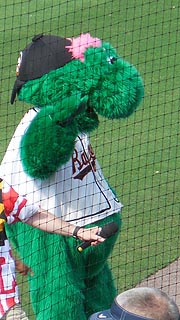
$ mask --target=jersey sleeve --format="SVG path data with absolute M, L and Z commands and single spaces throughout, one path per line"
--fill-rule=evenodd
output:
M 4 207 L 4 211 L 7 219 L 7 223 L 10 224 L 20 221 L 25 222 L 31 217 L 39 210 L 39 206 L 33 204 L 28 202 L 28 199 L 24 196 L 19 195 L 14 189 L 14 188 L 7 183 L 3 180 L 2 183 L 2 200 Z

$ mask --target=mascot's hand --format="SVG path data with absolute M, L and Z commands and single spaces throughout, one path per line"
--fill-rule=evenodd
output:
M 86 107 L 86 96 L 82 100 L 79 93 L 79 95 L 74 95 L 62 100 L 61 104 L 61 108 L 59 106 L 45 106 L 39 111 L 34 119 L 31 123 L 21 141 L 21 157 L 24 169 L 27 173 L 29 175 L 35 178 L 45 179 L 55 172 L 60 165 L 65 164 L 73 153 L 75 141 L 78 133 L 78 128 L 75 119 L 75 115 L 81 113 Z M 74 109 L 74 113 L 67 111 Z

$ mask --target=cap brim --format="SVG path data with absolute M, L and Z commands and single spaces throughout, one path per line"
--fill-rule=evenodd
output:
M 104 311 L 98 312 L 91 315 L 89 319 L 90 320 L 116 320 L 112 315 L 110 311 L 111 310 L 106 310 Z
M 20 80 L 17 78 L 14 84 L 11 96 L 11 101 L 10 99 L 11 104 L 13 104 L 17 94 L 21 88 L 24 84 L 25 82 Z
M 129 312 L 117 303 L 116 299 L 115 299 L 111 306 L 111 309 L 95 313 L 90 316 L 89 320 L 152 320 L 152 318 L 150 318 L 142 316 Z

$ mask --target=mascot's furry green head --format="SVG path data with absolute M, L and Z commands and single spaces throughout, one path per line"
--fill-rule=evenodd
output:
M 141 102 L 144 92 L 142 80 L 138 72 L 135 67 L 122 59 L 110 44 L 93 37 L 88 34 L 82 34 L 76 38 L 68 39 L 50 35 L 38 35 L 33 38 L 31 43 L 22 51 L 18 60 L 17 71 L 17 76 L 12 93 L 11 103 L 13 103 L 17 93 L 19 100 L 27 102 L 39 107 L 39 111 L 31 123 L 21 140 L 21 157 L 24 169 L 29 175 L 35 178 L 44 179 L 48 177 L 56 171 L 58 167 L 68 161 L 73 151 L 76 137 L 81 132 L 90 132 L 98 126 L 98 115 L 111 119 L 128 118 Z

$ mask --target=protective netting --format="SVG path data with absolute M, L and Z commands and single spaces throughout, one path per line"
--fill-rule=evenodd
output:
M 29 44 L 34 36 L 41 33 L 55 35 L 67 38 L 77 37 L 82 33 L 89 33 L 93 36 L 111 44 L 116 49 L 119 56 L 137 68 L 143 80 L 145 89 L 144 97 L 137 110 L 129 118 L 112 120 L 100 116 L 100 126 L 91 133 L 91 142 L 92 148 L 91 153 L 92 161 L 95 153 L 105 177 L 123 206 L 122 213 L 122 228 L 114 248 L 109 257 L 109 263 L 118 292 L 140 285 L 154 286 L 162 289 L 173 297 L 180 306 L 180 275 L 179 271 L 180 263 L 179 259 L 180 237 L 180 198 L 179 194 L 180 184 L 179 118 L 180 49 L 179 43 L 180 25 L 179 21 L 180 11 L 180 0 L 148 0 L 115 0 L 111 1 L 103 0 L 80 0 L 76 1 L 46 0 L 39 1 L 35 0 L 5 0 L 0 4 L 0 37 L 1 89 L 0 99 L 1 103 L 0 128 L 0 158 L 3 158 L 14 131 L 25 112 L 29 109 L 30 105 L 17 99 L 13 105 L 10 104 L 11 93 L 16 76 L 15 72 L 19 52 Z M 67 305 L 76 302 L 79 307 L 79 287 L 74 298 L 72 289 L 67 275 L 73 270 L 67 268 L 67 273 L 57 273 L 57 265 L 52 273 L 54 267 L 51 259 L 44 254 L 47 259 L 42 267 L 44 280 L 50 271 L 54 276 L 44 289 L 44 294 L 40 278 L 29 288 L 26 277 L 17 276 L 22 305 L 30 319 L 51 319 L 51 307 L 53 315 L 52 319 L 59 319 L 59 310 L 56 316 L 54 304 L 58 309 L 64 304 L 61 300 L 66 299 Z M 18 255 L 17 248 L 21 246 L 20 255 L 25 256 L 25 263 L 31 263 L 41 271 L 41 265 L 35 266 L 37 257 L 42 254 L 45 247 L 50 251 L 54 245 L 53 255 L 58 255 L 61 262 L 61 255 L 58 251 L 59 245 L 48 239 L 41 239 L 41 234 L 35 236 L 40 239 L 36 249 L 28 242 L 34 237 L 29 235 L 30 231 L 25 229 L 16 248 L 15 239 L 12 240 L 13 252 Z M 67 296 L 63 298 L 57 283 L 61 281 L 61 277 L 67 277 L 63 292 L 67 292 Z M 26 251 L 27 246 L 32 253 L 30 257 L 26 257 Z M 29 277 L 30 284 L 35 273 L 33 269 Z M 32 306 L 29 290 L 34 297 Z M 73 281 L 77 281 L 81 276 L 81 263 L 79 278 L 75 277 Z M 104 286 L 102 278 L 98 287 Z M 74 309 L 68 319 L 75 319 L 72 314 Z M 36 308 L 36 318 L 32 311 Z M 89 212 L 93 204 L 89 204 Z M 21 176 L 17 184 L 21 183 Z M 83 159 L 79 166 L 84 164 Z M 39 250 L 35 255 L 34 250 Z

